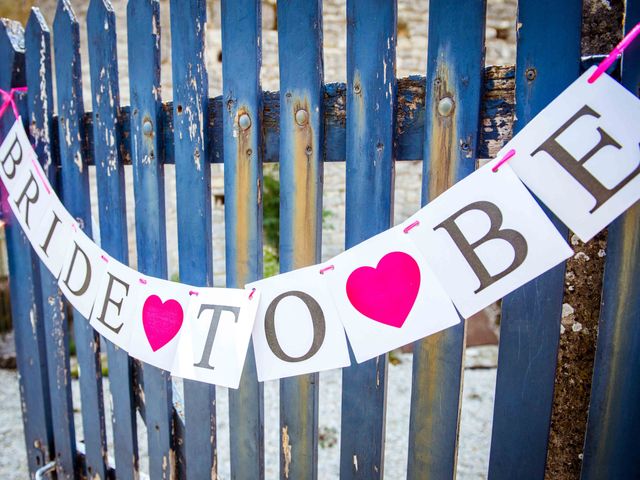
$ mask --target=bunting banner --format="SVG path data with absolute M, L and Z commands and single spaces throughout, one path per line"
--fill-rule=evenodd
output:
M 401 224 L 367 240 L 324 263 L 253 282 L 242 289 L 198 287 L 146 276 L 115 260 L 86 234 L 82 224 L 68 213 L 46 178 L 19 118 L 0 144 L 0 177 L 6 189 L 12 217 L 20 226 L 43 264 L 57 280 L 61 291 L 80 317 L 84 317 L 105 338 L 134 357 L 184 378 L 237 389 L 251 343 L 260 382 L 348 366 L 354 361 L 360 363 L 459 323 L 570 257 L 574 253 L 534 196 L 584 241 L 588 241 L 640 198 L 640 100 L 595 66 L 582 75 L 503 147 L 497 158 L 453 186 Z

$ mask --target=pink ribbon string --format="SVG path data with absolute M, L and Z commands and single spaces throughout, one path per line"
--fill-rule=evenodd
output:
M 19 116 L 17 105 L 16 105 L 14 96 L 16 92 L 26 92 L 28 87 L 17 87 L 15 88 L 11 88 L 9 92 L 4 90 L 0 89 L 0 94 L 4 100 L 0 108 L 0 117 L 2 117 L 9 106 L 11 106 L 16 120 Z
M 635 39 L 640 33 L 640 23 L 638 23 L 621 41 L 599 65 L 592 75 L 588 79 L 589 84 L 593 83 L 614 63 L 623 52 Z
M 515 149 L 511 149 L 494 165 L 496 166 L 492 167 L 492 172 L 496 173 L 500 167 L 501 166 L 513 157 L 516 153 Z

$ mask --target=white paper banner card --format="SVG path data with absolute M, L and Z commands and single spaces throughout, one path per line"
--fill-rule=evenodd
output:
M 592 83 L 587 81 L 597 67 L 592 67 L 571 85 L 518 133 L 497 156 L 513 148 L 517 154 L 508 162 L 523 182 L 582 240 L 586 242 L 637 201 L 640 196 L 640 100 L 608 75 L 603 74 Z
M 136 285 L 136 290 L 130 312 L 131 332 L 128 351 L 130 355 L 154 366 L 171 371 L 179 342 L 184 326 L 186 315 L 191 297 L 190 292 L 198 293 L 187 285 L 151 277 L 143 277 L 139 278 Z
M 259 382 L 348 366 L 350 362 L 345 334 L 332 298 L 319 273 L 323 266 L 317 265 L 312 267 L 303 268 L 249 284 L 245 288 L 256 288 L 261 294 L 258 310 L 252 336 L 258 377 Z
M 75 221 L 55 195 L 49 205 L 49 209 L 43 216 L 40 222 L 35 228 L 32 245 L 39 257 L 55 278 L 59 276 L 66 256 L 72 246 L 69 240 L 72 235 L 72 225 L 76 225 Z
M 446 191 L 405 222 L 405 226 L 418 221 L 418 225 L 410 230 L 408 235 L 423 255 L 462 315 L 467 318 L 571 256 L 573 252 L 508 165 L 503 165 L 494 173 L 491 164 L 487 164 Z
M 4 139 L 0 148 L 0 176 L 9 195 L 13 195 L 17 185 L 20 175 L 36 157 L 36 155 L 32 148 L 22 124 L 22 120 L 18 118 Z
M 140 274 L 132 269 L 111 258 L 105 256 L 108 260 L 106 268 L 106 273 L 97 289 L 96 298 L 91 316 L 90 323 L 101 335 L 122 349 L 129 351 L 129 345 L 133 315 L 133 306 L 137 301 L 137 296 L 145 293 L 138 289 Z
M 260 292 L 240 289 L 204 288 L 198 290 L 197 295 L 192 296 L 172 369 L 172 375 L 193 380 L 196 380 L 231 388 L 238 388 L 244 365 L 260 298 Z
M 59 287 L 66 298 L 77 311 L 88 320 L 90 317 L 98 289 L 105 274 L 110 258 L 74 223 L 70 229 L 70 247 L 66 256 L 58 282 Z
M 394 228 L 375 236 L 335 257 L 330 263 L 333 268 L 325 271 L 323 277 L 332 295 L 357 362 L 360 363 L 459 323 L 460 318 L 450 299 L 429 267 L 428 263 L 400 228 Z
M 22 161 L 26 162 L 16 174 L 17 178 L 13 184 L 14 190 L 8 202 L 11 209 L 21 226 L 26 236 L 35 247 L 36 233 L 41 223 L 42 218 L 52 209 L 52 202 L 58 202 L 57 198 L 38 163 L 35 154 L 31 157 Z

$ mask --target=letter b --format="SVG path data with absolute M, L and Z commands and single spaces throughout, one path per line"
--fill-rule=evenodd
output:
M 17 166 L 22 162 L 23 154 L 22 148 L 17 135 L 7 153 L 1 161 L 2 168 L 5 174 L 10 181 L 15 177 L 17 170 Z
M 526 240 L 522 234 L 512 229 L 500 229 L 503 219 L 501 211 L 495 204 L 487 201 L 479 201 L 468 205 L 452 215 L 438 225 L 434 229 L 444 228 L 450 236 L 479 280 L 481 286 L 473 293 L 478 293 L 518 268 L 524 261 L 527 255 L 528 249 Z M 509 243 L 514 251 L 514 258 L 510 266 L 498 274 L 491 275 L 478 256 L 475 250 L 482 244 L 494 239 L 500 239 Z M 474 210 L 482 212 L 490 219 L 490 229 L 482 238 L 470 244 L 456 223 L 457 219 L 463 214 Z

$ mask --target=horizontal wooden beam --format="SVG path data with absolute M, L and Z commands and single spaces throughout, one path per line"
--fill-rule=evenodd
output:
M 515 66 L 486 66 L 484 73 L 484 84 L 480 118 L 477 158 L 493 158 L 503 145 L 511 139 L 514 115 L 515 81 Z M 395 144 L 395 160 L 423 160 L 425 84 L 425 76 L 411 76 L 397 81 L 397 97 Z M 331 83 L 324 86 L 324 125 L 325 131 L 324 162 L 345 161 L 346 131 L 346 96 L 344 83 Z M 280 133 L 279 124 L 280 105 L 279 92 L 264 91 L 263 99 L 264 162 L 278 162 Z M 209 117 L 205 134 L 206 150 L 210 163 L 223 163 L 222 120 L 222 96 L 209 99 Z M 162 136 L 160 156 L 164 164 L 174 164 L 172 102 L 165 102 L 163 106 L 159 131 Z M 121 109 L 119 120 L 122 158 L 125 164 L 131 165 L 130 107 L 126 106 Z M 92 112 L 86 112 L 84 118 L 83 156 L 93 166 Z M 600 61 L 603 56 L 591 56 L 582 58 L 581 72 Z M 54 119 L 54 153 L 58 153 L 57 115 Z M 54 161 L 59 165 L 59 158 Z
M 511 136 L 514 101 L 514 66 L 490 66 L 485 69 L 485 84 L 482 107 L 481 126 L 479 130 L 478 157 L 483 158 L 492 157 Z M 425 79 L 422 75 L 398 79 L 395 144 L 395 160 L 423 160 Z M 324 85 L 325 156 L 324 161 L 344 161 L 346 140 L 346 100 L 344 83 L 331 83 Z M 263 92 L 264 162 L 277 162 L 279 153 L 279 113 L 280 107 L 279 92 Z M 206 135 L 208 157 L 211 163 L 223 163 L 222 120 L 222 96 L 209 99 L 209 116 Z M 162 124 L 158 130 L 163 137 L 160 144 L 165 146 L 160 153 L 164 164 L 174 164 L 172 102 L 163 103 Z M 121 142 L 121 154 L 125 164 L 131 165 L 130 107 L 122 107 L 120 114 Z M 83 154 L 89 165 L 94 165 L 92 113 L 87 111 L 84 116 Z M 58 152 L 58 138 L 54 138 L 54 152 Z

